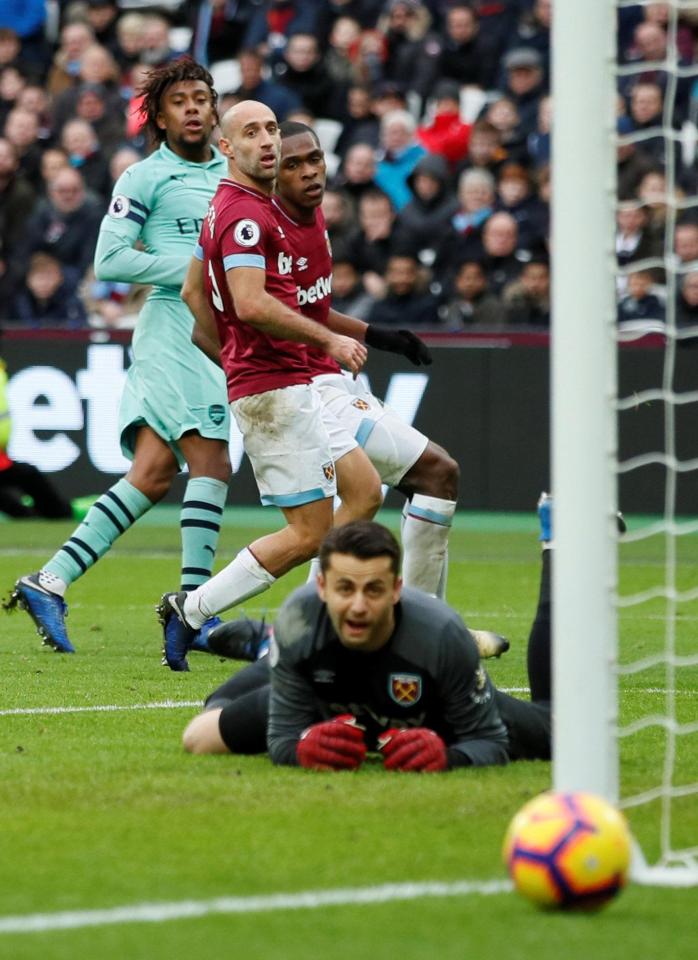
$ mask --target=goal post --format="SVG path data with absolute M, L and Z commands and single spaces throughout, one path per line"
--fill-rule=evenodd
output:
M 553 316 L 551 362 L 552 488 L 554 493 L 553 640 L 554 727 L 553 740 L 553 780 L 556 791 L 591 791 L 630 811 L 641 807 L 658 810 L 657 852 L 649 863 L 636 843 L 631 874 L 637 882 L 673 886 L 698 886 L 698 839 L 690 833 L 698 803 L 698 721 L 691 707 L 698 667 L 698 644 L 691 626 L 698 600 L 698 587 L 680 574 L 678 541 L 698 532 L 698 521 L 676 517 L 678 480 L 694 474 L 695 509 L 698 515 L 698 460 L 693 423 L 682 410 L 697 410 L 698 394 L 693 376 L 688 389 L 677 376 L 677 346 L 684 340 L 698 341 L 698 321 L 678 318 L 679 294 L 686 278 L 698 278 L 698 258 L 681 259 L 674 231 L 680 216 L 689 213 L 698 222 L 698 179 L 689 180 L 689 195 L 677 189 L 678 152 L 696 133 L 690 118 L 680 132 L 675 128 L 679 86 L 690 78 L 698 106 L 698 59 L 688 66 L 678 56 L 679 17 L 690 9 L 698 26 L 698 0 L 669 0 L 665 51 L 658 60 L 617 64 L 616 22 L 619 9 L 632 6 L 630 0 L 587 0 L 583 5 L 556 0 L 553 27 L 553 191 L 552 206 Z M 662 138 L 665 187 L 655 199 L 665 206 L 664 253 L 620 270 L 615 252 L 616 152 L 618 143 L 639 143 Z M 631 270 L 661 269 L 666 315 L 650 321 L 663 336 L 661 381 L 619 398 L 616 372 L 619 334 L 616 307 L 616 286 Z M 618 589 L 617 478 L 648 467 L 664 470 L 664 516 L 627 534 L 624 546 L 663 537 L 663 556 L 654 584 L 632 595 Z M 617 138 L 617 81 L 649 75 L 664 77 L 662 122 Z M 618 441 L 620 417 L 643 408 L 662 419 L 662 447 L 619 459 Z M 663 687 L 648 690 L 663 697 L 663 704 L 621 724 L 618 703 L 625 709 L 629 682 L 640 674 L 663 677 Z M 618 746 L 637 736 L 635 753 L 644 748 L 653 762 L 647 783 L 623 777 L 625 753 Z M 650 653 L 626 640 L 628 615 L 654 622 Z M 638 193 L 630 203 L 638 208 L 645 203 Z M 642 324 L 628 336 L 642 336 Z M 648 0 L 633 5 L 647 8 Z
M 586 0 L 584 4 L 556 2 L 553 24 L 553 146 L 552 259 L 553 263 L 552 396 L 552 488 L 554 492 L 553 657 L 556 708 L 553 743 L 554 785 L 558 791 L 587 790 L 618 802 L 617 708 L 616 680 L 612 668 L 616 655 L 616 621 L 614 599 L 616 585 L 615 480 L 616 436 L 616 354 L 614 273 L 615 145 L 615 6 L 608 0 Z

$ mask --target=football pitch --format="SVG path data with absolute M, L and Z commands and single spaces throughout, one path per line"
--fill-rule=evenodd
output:
M 160 665 L 160 634 L 153 608 L 161 593 L 178 585 L 179 537 L 176 509 L 162 506 L 141 521 L 70 592 L 69 634 L 79 652 L 63 657 L 42 646 L 26 613 L 0 614 L 0 756 L 0 957 L 9 960 L 174 960 L 226 956 L 255 960 L 409 960 L 431 956 L 444 960 L 667 958 L 695 958 L 698 890 L 631 887 L 599 914 L 540 913 L 510 890 L 499 853 L 510 816 L 551 783 L 550 764 L 538 762 L 436 775 L 389 774 L 371 762 L 355 773 L 321 773 L 273 767 L 265 757 L 188 757 L 180 747 L 181 732 L 205 695 L 239 665 L 203 655 L 190 655 L 191 674 L 175 674 Z M 487 666 L 496 684 L 526 696 L 526 639 L 537 601 L 539 570 L 536 517 L 532 515 L 458 515 L 450 543 L 449 601 L 472 626 L 499 630 L 511 640 L 511 651 Z M 0 592 L 6 595 L 17 576 L 37 569 L 71 531 L 70 523 L 0 523 Z M 663 764 L 664 736 L 655 727 L 623 743 L 623 781 L 633 793 L 658 784 Z M 663 648 L 662 601 L 654 600 L 622 613 L 622 659 L 650 655 Z M 663 669 L 655 665 L 621 681 L 622 720 L 664 710 L 668 679 Z M 662 579 L 663 541 L 660 537 L 622 548 L 621 584 L 627 594 L 646 590 Z M 227 510 L 219 555 L 219 565 L 256 536 L 279 526 L 276 511 Z M 679 722 L 695 721 L 698 710 L 698 668 L 689 668 L 673 678 Z M 674 837 L 679 846 L 698 844 L 698 800 L 694 794 L 674 803 Z M 659 802 L 629 812 L 632 826 L 650 856 L 656 853 L 659 833 Z M 305 580 L 305 567 L 244 607 L 249 616 L 272 616 L 289 590 Z M 695 652 L 698 601 L 682 604 L 676 638 L 677 653 Z M 678 583 L 686 591 L 698 581 L 698 544 L 694 535 L 679 546 Z M 675 762 L 680 783 L 698 782 L 698 737 L 684 737 Z M 380 517 L 397 529 L 397 513 Z

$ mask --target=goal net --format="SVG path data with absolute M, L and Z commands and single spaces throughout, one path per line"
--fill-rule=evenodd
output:
M 556 790 L 592 790 L 618 803 L 627 812 L 637 844 L 634 878 L 647 883 L 698 884 L 698 474 L 698 179 L 695 162 L 698 67 L 692 50 L 698 24 L 698 0 L 673 0 L 669 3 L 589 0 L 584 5 L 556 3 L 553 33 L 553 293 L 552 392 L 556 554 L 553 585 L 555 694 L 554 777 Z M 619 541 L 614 516 L 619 507 L 644 512 Z

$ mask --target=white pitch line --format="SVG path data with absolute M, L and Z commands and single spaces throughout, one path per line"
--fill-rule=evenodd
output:
M 66 714 L 100 712 L 110 712 L 158 709 L 173 709 L 180 708 L 203 707 L 203 699 L 195 701 L 174 701 L 170 700 L 150 703 L 117 705 L 115 704 L 80 706 L 37 707 L 21 708 L 10 708 L 0 710 L 0 716 Z
M 168 700 L 159 702 L 132 704 L 117 704 L 74 706 L 42 706 L 22 708 L 10 708 L 0 709 L 0 716 L 15 716 L 56 715 L 101 712 L 112 712 L 165 709 L 177 709 L 197 707 L 203 707 L 203 699 L 191 701 L 182 701 Z M 680 696 L 698 696 L 698 690 L 691 689 L 679 690 L 670 690 L 658 688 L 631 688 L 621 691 L 624 695 L 633 694 L 654 695 L 663 696 L 669 694 Z M 501 691 L 510 694 L 530 694 L 529 687 L 499 687 Z
M 512 886 L 508 881 L 471 881 L 388 884 L 372 887 L 309 891 L 292 894 L 276 894 L 242 897 L 221 897 L 208 900 L 193 900 L 159 903 L 145 903 L 106 909 L 82 910 L 0 917 L 0 934 L 29 933 L 133 923 L 154 923 L 200 917 L 213 914 L 242 914 L 283 910 L 312 909 L 335 906 L 374 904 L 431 897 L 443 897 L 477 895 L 487 896 L 511 892 Z

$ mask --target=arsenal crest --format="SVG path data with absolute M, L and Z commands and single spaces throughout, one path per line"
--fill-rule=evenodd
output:
M 363 410 L 369 410 L 369 404 L 364 400 L 360 398 L 357 398 L 352 401 L 351 405 L 352 405 L 358 409 Z
M 323 472 L 327 481 L 331 483 L 335 481 L 335 466 L 333 461 L 330 461 L 322 465 Z
M 405 674 L 390 674 L 388 683 L 390 696 L 398 705 L 405 706 L 409 706 L 415 703 L 420 699 L 422 692 L 422 679 L 419 675 Z

